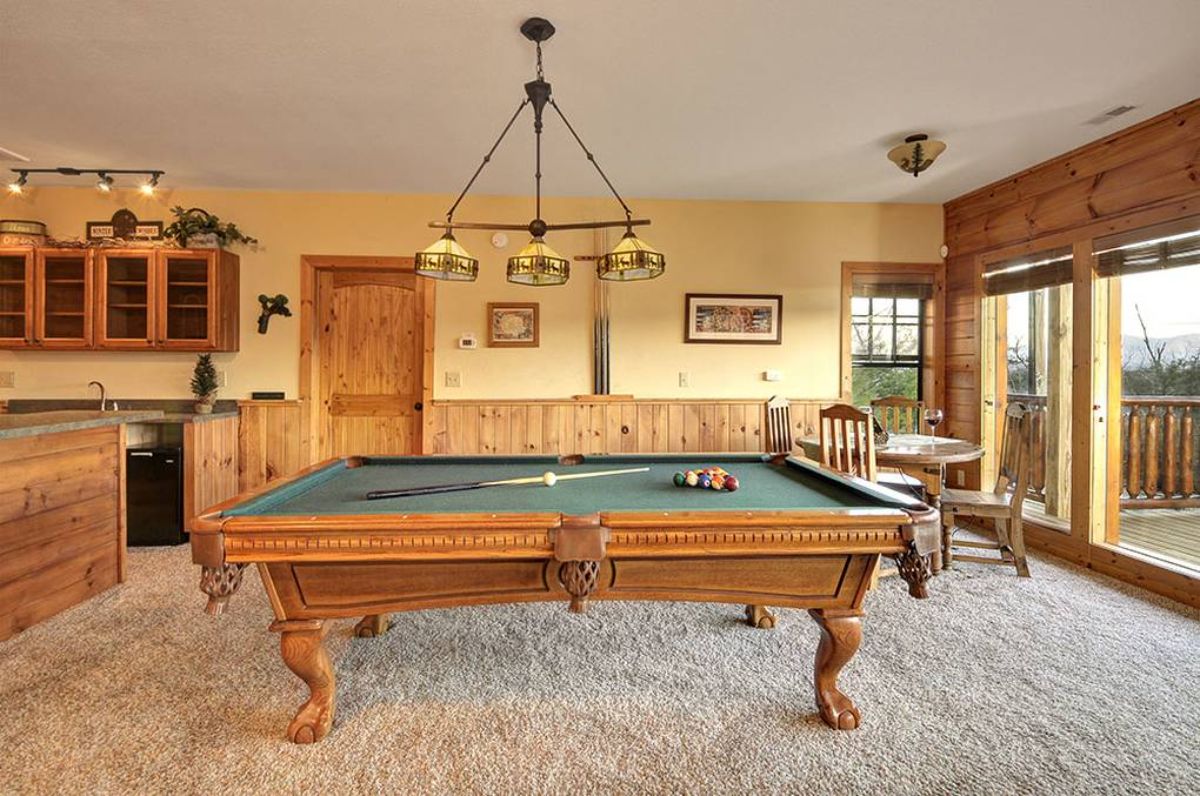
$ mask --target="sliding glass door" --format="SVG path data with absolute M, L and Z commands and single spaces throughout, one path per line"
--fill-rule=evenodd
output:
M 1026 518 L 1043 526 L 1069 534 L 1071 514 L 1072 354 L 1073 335 L 1072 252 L 1069 247 L 989 264 L 984 276 L 986 298 L 984 337 L 993 348 L 984 355 L 984 444 L 993 454 L 1001 449 L 1002 420 L 1007 406 L 1015 401 L 1032 411 L 1029 487 L 1025 505 Z M 984 487 L 989 488 L 996 475 L 984 467 Z
M 1108 375 L 1110 386 L 1109 428 L 1120 430 L 1109 440 L 1105 542 L 1178 567 L 1200 569 L 1200 222 L 1198 218 L 1095 240 L 1096 302 L 1107 317 Z

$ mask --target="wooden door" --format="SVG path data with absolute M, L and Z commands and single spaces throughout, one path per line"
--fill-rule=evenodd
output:
M 156 334 L 154 317 L 156 286 L 155 256 L 153 250 L 105 250 L 97 253 L 97 310 L 96 339 L 100 347 L 145 349 L 154 347 Z
M 35 338 L 38 345 L 48 348 L 90 348 L 93 340 L 93 272 L 91 256 L 87 250 L 56 250 L 38 249 L 36 259 L 36 310 Z
M 160 251 L 157 266 L 158 294 L 156 304 L 157 331 L 156 338 L 160 347 L 187 350 L 202 350 L 216 348 L 216 335 L 215 292 L 217 251 Z
M 350 257 L 344 267 L 316 268 L 314 387 L 313 447 L 318 459 L 343 455 L 418 454 L 422 452 L 423 405 L 428 399 L 432 361 L 432 288 L 427 281 L 412 274 L 411 262 L 393 258 L 363 261 L 372 267 L 355 268 Z
M 21 348 L 32 345 L 34 332 L 34 262 L 32 249 L 0 249 L 0 348 Z

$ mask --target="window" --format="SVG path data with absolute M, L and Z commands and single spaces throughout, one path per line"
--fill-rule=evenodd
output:
M 851 297 L 851 356 L 852 400 L 857 405 L 866 405 L 873 399 L 891 395 L 898 395 L 918 399 L 922 396 L 922 360 L 925 301 L 921 298 L 856 296 Z

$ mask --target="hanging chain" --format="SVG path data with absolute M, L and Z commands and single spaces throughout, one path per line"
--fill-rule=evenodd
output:
M 543 78 L 543 66 L 541 41 L 536 42 L 536 63 L 537 79 L 542 80 Z

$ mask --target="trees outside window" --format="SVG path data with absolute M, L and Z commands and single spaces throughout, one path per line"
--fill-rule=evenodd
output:
M 856 296 L 851 298 L 851 358 L 852 400 L 857 405 L 867 405 L 873 399 L 890 395 L 899 395 L 918 399 L 921 394 L 924 300 L 914 298 L 885 298 Z

